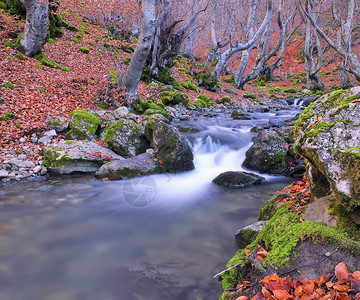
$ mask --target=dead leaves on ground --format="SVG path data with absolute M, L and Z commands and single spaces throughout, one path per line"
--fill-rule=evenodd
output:
M 305 278 L 298 280 L 292 280 L 290 276 L 280 277 L 276 274 L 272 274 L 259 281 L 263 286 L 260 293 L 259 291 L 251 300 L 262 300 L 275 299 L 282 300 L 293 299 L 306 300 L 315 299 L 328 300 L 332 299 L 345 300 L 360 300 L 360 270 L 356 271 L 351 274 L 348 270 L 346 265 L 344 262 L 340 262 L 335 268 L 335 275 L 331 274 L 321 275 L 318 280 L 312 280 Z M 244 287 L 238 290 L 239 294 L 243 293 L 245 287 L 250 286 L 250 282 L 247 281 L 237 286 Z M 248 300 L 249 298 L 245 296 L 240 296 L 235 300 Z
M 304 177 L 303 181 L 299 181 L 293 182 L 290 188 L 284 190 L 284 191 L 280 192 L 280 195 L 284 193 L 284 197 L 279 196 L 278 203 L 283 202 L 287 202 L 286 207 L 292 212 L 297 212 L 301 210 L 306 207 L 307 204 L 309 203 L 311 194 L 309 185 L 308 180 Z

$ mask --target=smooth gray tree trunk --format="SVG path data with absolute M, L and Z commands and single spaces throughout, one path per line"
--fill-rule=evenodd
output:
M 136 48 L 124 77 L 124 84 L 126 88 L 127 96 L 127 101 L 132 102 L 137 99 L 138 94 L 137 93 L 138 86 L 145 63 L 150 51 L 155 32 L 156 21 L 155 10 L 155 0 L 142 0 L 142 23 L 140 35 L 137 47 Z
M 21 0 L 26 10 L 26 17 L 25 28 L 19 43 L 19 50 L 26 55 L 31 57 L 36 55 L 40 53 L 44 44 L 46 40 L 47 35 L 49 26 L 49 9 L 48 5 L 44 2 L 35 0 Z

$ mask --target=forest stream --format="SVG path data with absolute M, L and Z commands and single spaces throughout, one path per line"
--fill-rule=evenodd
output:
M 0 193 L 2 212 L 0 216 L 0 299 L 5 300 L 39 299 L 44 300 L 65 300 L 165 299 L 217 299 L 221 293 L 221 285 L 213 276 L 225 268 L 226 261 L 238 250 L 233 237 L 237 230 L 256 221 L 262 203 L 293 180 L 289 178 L 260 174 L 266 178 L 262 184 L 241 189 L 228 189 L 214 185 L 211 180 L 224 171 L 242 170 L 242 163 L 255 135 L 249 131 L 255 125 L 268 122 L 270 117 L 290 119 L 298 110 L 281 111 L 278 117 L 275 113 L 252 114 L 252 119 L 247 121 L 233 120 L 227 115 L 214 118 L 201 118 L 193 122 L 182 122 L 181 126 L 195 126 L 200 129 L 199 133 L 187 134 L 194 153 L 195 170 L 186 173 L 148 176 L 126 181 L 100 181 L 88 176 L 74 176 L 66 178 L 54 178 L 44 183 L 22 183 L 5 187 Z

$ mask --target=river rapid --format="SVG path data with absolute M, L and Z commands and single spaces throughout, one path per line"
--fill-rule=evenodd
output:
M 188 134 L 194 155 L 195 171 L 178 174 L 157 175 L 122 181 L 99 181 L 90 176 L 73 176 L 66 178 L 55 178 L 43 183 L 22 183 L 0 189 L 0 300 L 71 300 L 160 299 L 217 299 L 221 293 L 221 284 L 211 277 L 225 268 L 226 261 L 238 250 L 233 237 L 237 230 L 256 221 L 261 205 L 276 192 L 291 182 L 290 178 L 260 174 L 266 178 L 263 184 L 239 190 L 231 190 L 214 185 L 211 180 L 224 171 L 241 170 L 246 151 L 251 145 L 254 134 L 249 131 L 255 125 L 266 123 L 272 117 L 290 119 L 296 111 L 283 111 L 277 116 L 273 113 L 253 114 L 252 119 L 247 121 L 233 120 L 227 115 L 216 118 L 200 118 L 195 121 L 182 122 L 180 126 L 192 126 L 200 129 L 199 133 Z

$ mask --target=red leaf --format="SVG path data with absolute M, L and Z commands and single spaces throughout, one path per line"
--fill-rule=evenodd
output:
M 282 300 L 291 299 L 293 298 L 289 293 L 285 291 L 280 289 L 281 290 L 273 290 L 274 297 L 277 299 Z
M 340 280 L 348 279 L 350 275 L 345 263 L 344 262 L 340 262 L 335 268 L 335 273 L 336 277 Z

